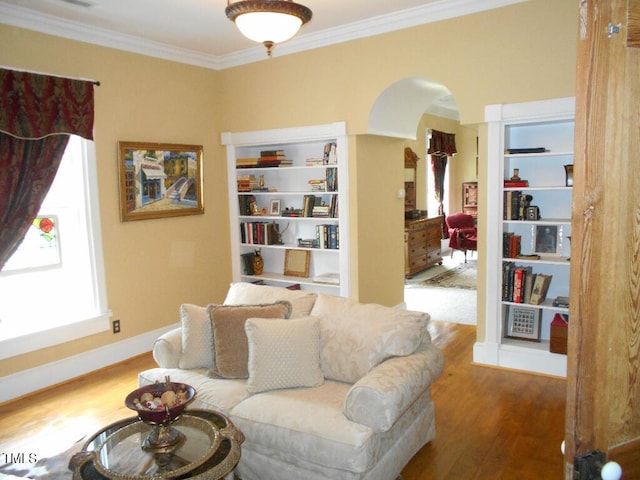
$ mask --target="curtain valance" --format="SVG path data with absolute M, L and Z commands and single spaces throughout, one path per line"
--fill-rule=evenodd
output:
M 4 69 L 0 69 L 0 131 L 17 138 L 28 139 L 39 139 L 50 135 L 65 134 L 74 134 L 89 140 L 93 140 L 94 99 L 94 86 L 93 82 Z
M 457 152 L 455 142 L 455 134 L 448 133 L 432 130 L 431 133 L 431 138 L 429 144 L 428 154 L 435 155 L 441 155 L 452 156 Z

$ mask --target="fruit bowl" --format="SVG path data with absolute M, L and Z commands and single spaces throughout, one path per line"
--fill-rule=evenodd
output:
M 131 392 L 125 399 L 125 405 L 136 412 L 140 420 L 148 424 L 155 425 L 168 425 L 177 419 L 181 413 L 185 410 L 186 406 L 194 400 L 196 392 L 192 386 L 182 383 L 171 382 L 168 378 L 164 383 L 157 382 L 153 384 L 141 387 Z

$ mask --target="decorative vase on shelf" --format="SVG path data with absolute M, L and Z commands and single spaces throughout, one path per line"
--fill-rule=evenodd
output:
M 519 170 L 518 168 L 514 168 L 513 172 L 513 176 L 509 179 L 512 181 L 520 181 L 521 179 L 519 176 Z
M 256 275 L 261 275 L 263 271 L 264 263 L 263 257 L 261 255 L 261 249 L 258 249 L 254 251 L 254 256 L 252 261 L 253 265 L 253 273 Z
M 566 186 L 573 186 L 573 164 L 568 164 L 564 166 L 566 177 Z

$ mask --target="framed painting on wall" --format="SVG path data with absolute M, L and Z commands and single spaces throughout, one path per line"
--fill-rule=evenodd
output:
M 203 146 L 134 142 L 119 142 L 118 169 L 119 169 L 120 203 L 121 221 L 128 221 L 198 214 L 204 214 L 202 170 Z

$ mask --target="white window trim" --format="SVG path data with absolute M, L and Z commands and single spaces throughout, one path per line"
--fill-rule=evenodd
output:
M 97 174 L 97 168 L 94 142 L 83 140 L 81 143 L 84 156 L 86 160 L 84 175 L 85 184 L 91 193 L 85 197 L 87 204 L 86 210 L 90 250 L 90 254 L 94 276 L 94 281 L 92 286 L 98 305 L 99 315 L 65 325 L 4 340 L 0 340 L 0 360 L 35 351 L 110 330 L 110 318 L 112 314 L 108 307 L 101 228 Z

